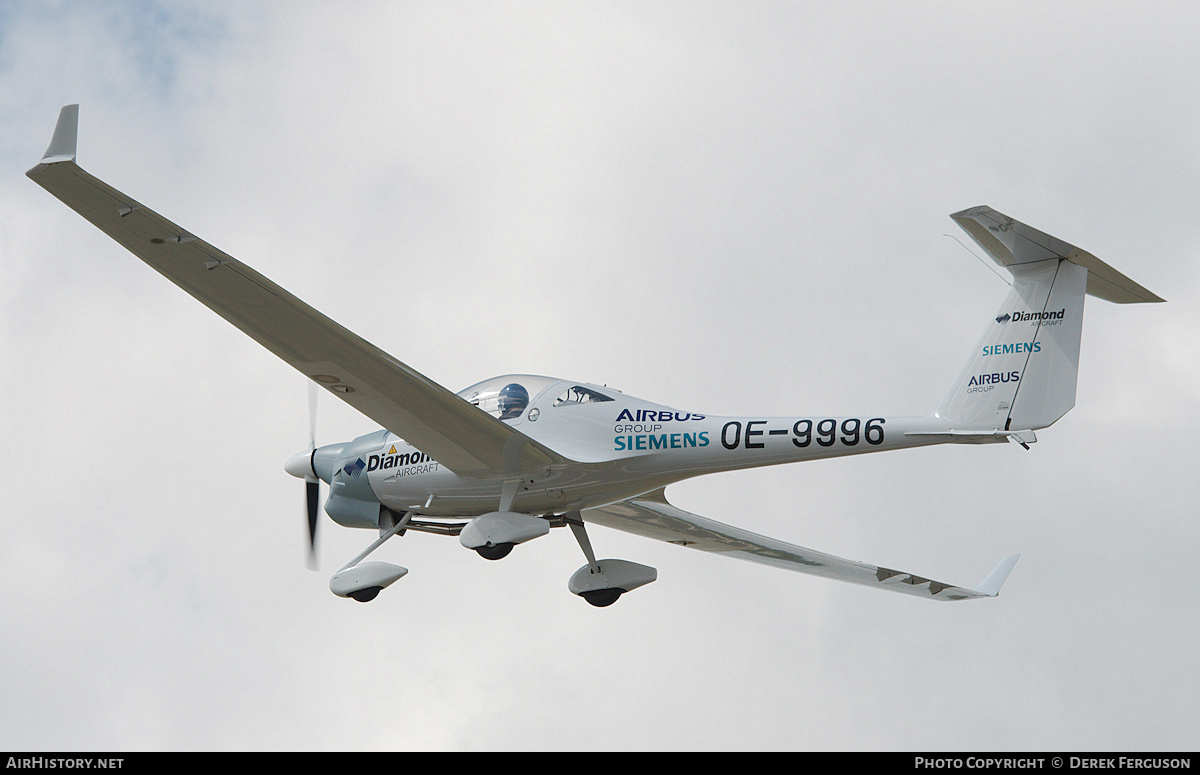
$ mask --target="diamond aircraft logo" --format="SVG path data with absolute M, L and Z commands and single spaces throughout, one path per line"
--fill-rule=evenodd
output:
M 1018 310 L 1009 313 L 1005 313 L 995 319 L 998 324 L 1003 324 L 1009 322 L 1032 322 L 1036 324 L 1057 325 L 1065 318 L 1065 308 L 1056 311 L 1030 312 Z
M 366 467 L 366 463 L 360 458 L 353 463 L 345 465 L 343 471 L 349 476 L 353 478 L 358 478 L 361 474 L 362 470 Z

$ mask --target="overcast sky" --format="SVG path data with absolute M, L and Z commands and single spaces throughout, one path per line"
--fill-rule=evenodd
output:
M 1196 750 L 1200 726 L 1197 435 L 1200 430 L 1200 74 L 1195 63 L 1200 11 L 1193 3 L 891 3 L 7 2 L 0 0 L 0 598 L 0 749 L 450 749 Z M 304 569 L 303 486 L 282 465 L 308 442 L 304 378 L 169 283 L 23 176 L 46 149 L 61 104 L 81 103 L 79 161 L 85 169 L 258 270 L 372 342 L 454 391 L 494 374 L 530 372 L 605 384 L 682 409 L 712 414 L 922 414 L 933 409 L 1008 289 L 956 241 L 948 213 L 983 203 L 1095 254 L 1169 302 L 1123 306 L 1088 298 L 1076 407 L 1033 445 L 947 446 L 713 476 L 669 488 L 677 506 L 803 546 L 971 586 L 1009 552 L 1023 554 L 999 598 L 944 605 L 722 558 L 594 528 L 596 552 L 657 567 L 659 581 L 595 610 L 565 588 L 583 556 L 566 530 L 520 547 L 502 562 L 485 562 L 452 539 L 410 533 L 374 554 L 411 572 L 368 606 L 332 596 L 327 578 L 374 537 L 323 521 L 320 573 Z M 370 420 L 322 395 L 317 435 L 326 444 L 375 430 Z

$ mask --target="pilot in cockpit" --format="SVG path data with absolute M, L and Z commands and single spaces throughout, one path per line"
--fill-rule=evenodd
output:
M 520 416 L 529 403 L 529 394 L 523 386 L 517 383 L 510 383 L 499 392 L 498 405 L 500 412 L 499 419 L 503 420 L 516 418 Z

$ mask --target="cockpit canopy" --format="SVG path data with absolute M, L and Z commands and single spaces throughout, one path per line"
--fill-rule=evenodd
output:
M 556 407 L 615 400 L 592 387 L 557 379 L 531 375 L 507 375 L 486 380 L 461 391 L 458 395 L 500 420 L 513 420 L 521 417 L 532 401 L 536 400 L 546 389 L 559 385 L 563 386 L 552 405 Z

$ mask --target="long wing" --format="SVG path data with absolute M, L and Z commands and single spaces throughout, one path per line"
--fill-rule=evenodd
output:
M 663 488 L 641 497 L 602 507 L 585 510 L 581 514 L 584 521 L 683 546 L 785 569 L 937 600 L 947 601 L 996 596 L 1020 555 L 1009 555 L 974 589 L 953 586 L 911 574 L 836 557 L 762 536 L 683 511 L 667 503 Z
M 535 471 L 565 459 L 473 405 L 323 315 L 254 270 L 82 170 L 75 162 L 78 105 L 63 107 L 51 144 L 41 162 L 26 175 L 185 291 L 327 390 L 461 476 L 501 475 Z

